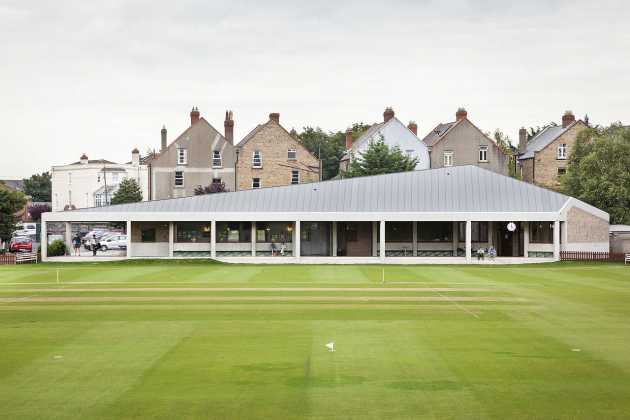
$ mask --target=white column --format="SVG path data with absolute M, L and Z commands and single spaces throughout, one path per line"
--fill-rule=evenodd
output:
M 378 222 L 374 221 L 372 223 L 372 256 L 374 257 L 378 256 L 378 245 L 377 236 L 378 228 L 377 226 Z
M 567 223 L 566 221 L 564 222 L 560 222 L 561 236 L 560 244 L 561 244 L 560 248 L 562 252 L 562 250 L 566 250 L 566 248 L 568 241 L 568 234 Z
M 132 249 L 131 251 L 132 243 L 132 235 L 131 237 L 132 222 L 129 220 L 126 221 L 126 226 L 127 242 L 126 257 L 129 258 L 132 256 Z
M 457 252 L 459 245 L 459 222 L 457 221 L 453 221 L 452 223 L 453 235 L 453 244 L 452 242 L 453 250 L 453 256 L 457 258 Z
M 530 222 L 523 222 L 524 229 L 523 236 L 524 240 L 523 241 L 524 245 L 523 247 L 524 257 L 528 258 L 529 248 L 529 240 Z
M 216 258 L 216 221 L 212 219 L 211 224 L 211 258 Z
M 472 252 L 471 231 L 471 221 L 467 219 L 466 223 L 466 227 L 465 231 L 466 235 L 465 241 L 466 245 L 465 247 L 466 253 L 466 259 L 467 263 L 471 263 L 472 259 Z
M 337 233 L 337 222 L 335 221 L 333 222 L 332 223 L 332 256 L 336 257 L 338 252 Z
M 174 224 L 173 222 L 169 222 L 169 238 L 168 247 L 169 245 L 168 254 L 169 258 L 172 258 L 174 254 Z
M 72 230 L 71 223 L 66 221 L 65 226 L 65 230 L 64 241 L 66 245 L 66 255 L 71 255 L 72 245 Z
M 417 235 L 417 230 L 418 222 L 413 220 L 412 225 L 412 242 L 413 240 L 412 247 L 412 254 L 413 256 L 417 256 L 418 252 Z
M 47 253 L 47 240 L 48 242 L 47 233 L 47 222 L 42 219 L 40 228 L 41 230 L 40 235 L 41 261 L 46 261 L 48 260 Z
M 558 221 L 554 221 L 554 225 L 553 227 L 554 229 L 553 234 L 554 256 L 554 260 L 559 262 L 560 258 L 560 222 Z
M 256 222 L 254 221 L 252 222 L 251 223 L 251 254 L 252 256 L 256 256 Z
M 300 256 L 301 234 L 300 232 L 301 224 L 299 220 L 295 222 L 294 230 L 295 234 L 293 246 L 293 253 L 295 257 L 299 258 Z
M 385 222 L 386 221 L 382 220 L 378 223 L 380 223 L 380 240 L 379 255 L 381 260 L 384 260 L 386 256 L 386 249 L 385 228 Z

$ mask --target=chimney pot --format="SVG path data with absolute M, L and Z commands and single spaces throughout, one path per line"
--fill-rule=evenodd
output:
M 562 117 L 562 127 L 565 128 L 572 124 L 574 121 L 575 123 L 575 117 L 571 110 L 570 112 L 569 109 L 567 112 L 566 110 Z
M 346 149 L 351 149 L 353 144 L 353 133 L 352 128 L 348 128 L 345 133 L 346 135 L 345 139 L 346 143 Z
M 228 110 L 225 115 L 224 127 L 224 131 L 225 137 L 227 141 L 233 144 L 234 134 L 234 124 L 233 115 L 232 111 Z
M 392 107 L 387 107 L 384 112 L 383 114 L 384 122 L 386 122 L 390 120 L 390 119 L 394 117 L 395 113 Z
M 269 119 L 274 121 L 279 124 L 280 114 L 276 112 L 274 112 L 269 114 Z
M 132 151 L 132 165 L 137 166 L 139 165 L 140 161 L 140 153 L 138 149 L 136 148 L 135 147 Z
M 88 156 L 84 153 L 83 153 L 80 158 L 80 163 L 83 164 L 88 164 Z
M 456 121 L 457 121 L 468 118 L 467 117 L 467 112 L 465 108 L 461 107 L 457 109 L 456 116 Z
M 190 113 L 191 125 L 191 126 L 198 122 L 200 118 L 200 113 L 197 107 L 193 107 Z
M 163 152 L 166 150 L 167 146 L 167 130 L 164 124 L 161 130 L 161 152 Z
M 408 125 L 408 129 L 411 131 L 417 136 L 417 133 L 418 127 L 415 121 L 410 121 Z

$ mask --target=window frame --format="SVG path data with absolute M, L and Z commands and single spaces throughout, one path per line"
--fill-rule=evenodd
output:
M 296 185 L 300 184 L 300 171 L 298 170 L 291 170 L 291 177 L 290 181 L 291 185 Z M 293 176 L 297 175 L 297 177 L 296 178 Z
M 174 187 L 183 188 L 185 185 L 185 180 L 184 171 L 175 171 L 174 174 Z M 178 185 L 178 178 L 182 179 L 181 180 L 181 181 Z M 182 176 L 178 177 L 178 175 L 179 174 Z
M 287 149 L 287 160 L 292 161 L 296 161 L 297 159 L 297 149 Z M 293 153 L 293 157 L 291 157 L 291 153 Z
M 557 147 L 557 152 L 556 159 L 559 160 L 566 160 L 567 158 L 567 152 L 568 148 L 566 143 L 559 143 Z
M 479 154 L 478 159 L 479 157 L 479 162 L 486 163 L 488 162 L 488 153 L 489 147 L 486 145 L 480 145 L 479 148 Z
M 220 150 L 213 150 L 212 153 L 212 167 L 215 168 L 221 168 L 223 167 L 222 163 L 222 154 Z M 218 154 L 218 158 L 217 159 L 216 154 Z M 218 164 L 216 164 L 216 162 L 218 159 Z
M 453 166 L 454 158 L 454 152 L 452 151 L 444 151 L 443 154 L 443 166 L 446 167 L 451 167 Z M 448 164 L 447 162 L 448 160 Z
M 557 174 L 558 176 L 562 176 L 566 174 L 567 170 L 567 168 L 565 167 L 558 167 L 557 170 Z
M 254 150 L 252 153 L 252 168 L 259 169 L 263 167 L 263 161 L 262 154 L 260 150 Z
M 177 150 L 177 165 L 187 165 L 188 161 L 187 160 L 187 149 L 182 147 L 178 147 Z
M 146 229 L 141 229 L 140 234 L 140 242 L 143 243 L 153 243 L 157 242 L 157 229 L 155 228 L 144 228 Z M 152 239 L 147 239 L 145 238 L 145 234 L 151 234 L 152 232 Z
M 251 188 L 254 189 L 258 189 L 262 188 L 262 179 L 259 177 L 253 177 L 252 179 Z M 255 186 L 254 185 L 256 181 L 254 180 L 258 180 L 258 185 L 257 187 Z

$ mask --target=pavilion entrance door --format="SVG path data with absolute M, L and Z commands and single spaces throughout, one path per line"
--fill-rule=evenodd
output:
M 508 230 L 508 224 L 511 222 L 498 222 L 496 232 L 497 256 L 502 257 L 518 257 L 523 256 L 524 244 L 524 238 L 522 228 L 522 224 L 519 222 L 514 222 L 516 226 L 516 230 L 512 231 Z

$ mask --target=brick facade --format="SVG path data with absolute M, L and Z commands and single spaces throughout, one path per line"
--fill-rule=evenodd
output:
M 299 174 L 299 183 L 307 183 L 319 180 L 319 161 L 297 140 L 290 135 L 277 121 L 271 119 L 266 123 L 259 126 L 238 145 L 238 158 L 236 164 L 237 190 L 252 189 L 252 178 L 260 178 L 262 188 L 266 187 L 290 185 L 292 178 L 292 171 L 297 170 Z M 254 168 L 252 160 L 254 151 L 260 151 L 262 159 L 262 168 Z M 296 149 L 296 159 L 288 159 L 288 149 Z

